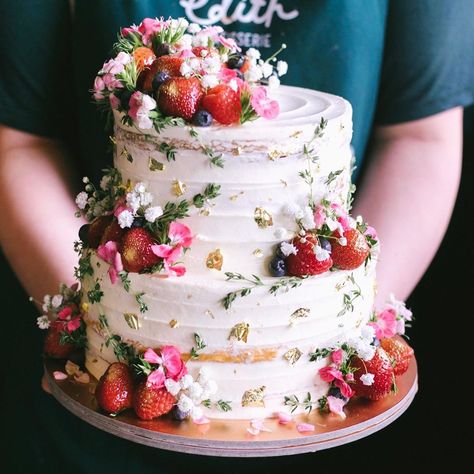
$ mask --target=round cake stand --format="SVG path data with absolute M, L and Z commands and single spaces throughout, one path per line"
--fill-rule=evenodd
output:
M 398 392 L 376 402 L 354 398 L 345 408 L 347 416 L 344 420 L 335 414 L 320 414 L 317 409 L 308 414 L 296 415 L 290 423 L 285 425 L 279 424 L 277 419 L 266 419 L 263 425 L 272 432 L 261 432 L 255 437 L 246 430 L 251 426 L 249 420 L 226 420 L 212 419 L 209 424 L 198 425 L 189 420 L 182 422 L 175 421 L 167 415 L 152 421 L 140 421 L 131 410 L 114 417 L 108 416 L 100 412 L 95 399 L 94 392 L 97 381 L 91 376 L 91 382 L 87 384 L 77 382 L 71 377 L 64 380 L 56 380 L 52 373 L 57 370 L 64 371 L 64 361 L 47 360 L 44 364 L 53 396 L 67 409 L 83 420 L 102 430 L 134 442 L 162 449 L 193 454 L 234 457 L 266 457 L 308 453 L 349 443 L 378 431 L 398 418 L 410 405 L 417 391 L 417 367 L 416 362 L 413 358 L 409 368 L 405 374 L 397 378 Z M 314 431 L 300 434 L 295 426 L 299 423 L 312 423 L 315 427 Z

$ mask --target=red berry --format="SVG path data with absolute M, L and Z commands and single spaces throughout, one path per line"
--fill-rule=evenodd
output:
M 134 385 L 132 372 L 128 365 L 121 362 L 117 362 L 110 365 L 98 382 L 95 392 L 96 399 L 101 409 L 108 413 L 118 413 L 132 407 L 133 403 L 133 399 Z
M 295 237 L 291 243 L 297 248 L 297 254 L 290 254 L 286 259 L 287 275 L 294 276 L 315 275 L 323 273 L 329 270 L 333 264 L 331 257 L 328 258 L 322 261 L 317 260 L 316 255 L 314 251 L 314 247 L 319 244 L 317 237 L 308 233 L 305 237 Z
M 95 249 L 99 246 L 102 236 L 104 232 L 107 227 L 111 222 L 114 217 L 110 215 L 105 216 L 100 216 L 95 218 L 89 225 L 87 238 L 89 247 Z
M 114 218 L 110 224 L 106 228 L 102 236 L 100 243 L 102 245 L 109 241 L 120 242 L 121 239 L 125 232 L 125 230 L 121 228 L 118 223 L 117 219 Z
M 199 79 L 193 78 L 176 77 L 169 79 L 162 84 L 159 90 L 158 103 L 160 109 L 164 114 L 181 118 L 190 121 L 198 109 L 200 104 L 203 92 Z
M 132 228 L 125 233 L 121 241 L 120 250 L 124 269 L 129 272 L 140 272 L 149 267 L 151 267 L 160 261 L 160 257 L 156 256 L 152 251 L 151 247 L 155 242 L 150 232 L 143 228 Z
M 401 375 L 407 371 L 410 361 L 414 353 L 413 349 L 403 340 L 398 338 L 385 338 L 380 341 L 381 346 L 386 352 L 391 359 L 395 375 Z
M 239 94 L 226 84 L 222 84 L 208 90 L 202 101 L 202 107 L 210 113 L 216 121 L 222 124 L 227 125 L 238 123 L 240 120 L 242 108 Z
M 354 382 L 352 385 L 356 395 L 373 400 L 378 400 L 383 398 L 390 393 L 394 384 L 394 373 L 391 361 L 384 349 L 378 347 L 373 358 L 369 361 L 364 361 L 358 357 L 354 357 L 350 363 L 351 367 L 355 369 L 354 376 Z M 372 385 L 364 385 L 360 378 L 365 374 L 374 374 L 374 380 Z
M 170 412 L 177 400 L 163 387 L 161 388 L 148 387 L 146 381 L 142 381 L 136 389 L 133 399 L 133 405 L 135 412 L 140 419 L 145 420 L 150 420 Z
M 43 353 L 47 356 L 53 358 L 63 359 L 68 358 L 75 348 L 74 345 L 69 343 L 61 344 L 61 334 L 66 332 L 66 328 L 67 322 L 58 320 L 52 322 L 49 328 L 44 342 Z
M 201 58 L 209 56 L 211 54 L 217 54 L 218 52 L 215 48 L 211 48 L 204 46 L 196 46 L 198 47 L 193 47 L 192 50 L 193 53 L 196 57 Z M 206 53 L 203 57 L 202 52 L 206 51 L 207 55 Z
M 347 240 L 347 244 L 343 246 L 338 242 L 339 234 L 334 235 L 337 238 L 331 241 L 332 250 L 331 252 L 331 256 L 336 267 L 342 270 L 352 270 L 359 267 L 365 260 L 369 254 L 370 248 L 364 235 L 358 229 L 349 229 L 344 232 L 344 236 Z
M 180 69 L 184 60 L 182 58 L 166 55 L 158 58 L 152 63 L 150 67 L 142 71 L 138 79 L 137 84 L 139 89 L 145 92 L 149 92 L 153 89 L 152 85 L 153 79 L 158 73 L 163 72 L 167 73 L 171 77 L 177 77 L 182 76 Z
M 133 57 L 135 61 L 137 68 L 139 72 L 148 67 L 153 63 L 156 58 L 154 51 L 147 47 L 139 47 L 133 51 Z

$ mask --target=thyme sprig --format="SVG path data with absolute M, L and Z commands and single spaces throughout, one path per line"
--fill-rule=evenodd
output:
M 221 153 L 217 153 L 208 145 L 204 144 L 201 138 L 198 133 L 194 128 L 190 127 L 189 130 L 189 134 L 192 138 L 196 139 L 203 154 L 209 158 L 210 165 L 216 166 L 217 167 L 224 168 L 225 162 Z
M 200 335 L 197 333 L 193 333 L 193 337 L 195 344 L 192 348 L 190 352 L 190 355 L 191 359 L 195 359 L 199 357 L 199 352 L 206 348 L 208 346 L 207 345 Z
M 202 193 L 196 194 L 193 198 L 192 202 L 196 208 L 202 208 L 206 202 L 211 199 L 214 199 L 220 195 L 221 186 L 213 183 L 209 183 L 206 187 Z
M 313 401 L 310 391 L 309 393 L 308 391 L 306 397 L 301 401 L 296 395 L 284 396 L 284 405 L 290 407 L 292 413 L 299 407 L 303 407 L 308 414 L 312 412 L 313 406 L 318 404 L 318 401 Z
M 177 151 L 175 147 L 171 144 L 166 142 L 162 142 L 158 147 L 158 150 L 163 153 L 164 153 L 166 158 L 168 162 L 175 161 L 176 157 L 176 153 Z
M 353 273 L 351 273 L 346 279 L 351 282 L 355 288 L 348 292 L 343 294 L 343 307 L 341 311 L 337 315 L 337 317 L 341 317 L 347 312 L 354 312 L 354 302 L 357 298 L 362 297 L 362 291 L 360 286 L 355 280 Z
M 100 327 L 106 334 L 106 339 L 105 343 L 106 347 L 112 346 L 115 355 L 119 361 L 123 361 L 129 363 L 136 359 L 137 355 L 135 349 L 131 345 L 124 342 L 119 335 L 115 335 L 111 333 L 109 325 L 105 314 L 99 314 L 99 323 Z

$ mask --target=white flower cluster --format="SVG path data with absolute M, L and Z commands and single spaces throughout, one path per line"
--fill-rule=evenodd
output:
M 288 69 L 288 64 L 284 61 L 276 61 L 276 54 L 264 61 L 261 57 L 260 52 L 254 48 L 249 48 L 246 53 L 246 58 L 248 61 L 249 66 L 247 70 L 244 74 L 244 77 L 246 81 L 253 83 L 263 80 L 267 80 L 269 88 L 277 88 L 280 84 L 280 77 L 287 73 Z M 286 48 L 286 44 L 283 44 L 280 51 Z M 272 62 L 276 62 L 277 65 L 273 65 Z
M 298 253 L 298 249 L 292 244 L 287 242 L 282 242 L 280 245 L 280 249 L 282 254 L 286 257 L 287 257 L 292 254 L 296 255 Z
M 73 300 L 77 294 L 77 289 L 69 287 L 65 284 L 61 284 L 59 288 L 59 293 L 51 296 L 52 295 L 47 294 L 43 297 L 42 310 L 45 313 L 51 313 L 54 315 L 59 312 L 62 305 Z M 44 314 L 37 318 L 37 326 L 41 329 L 48 329 L 50 325 L 51 321 L 50 317 L 46 314 Z
M 217 392 L 217 384 L 209 378 L 208 372 L 205 368 L 201 368 L 195 381 L 193 376 L 189 374 L 184 375 L 179 382 L 169 379 L 165 380 L 165 385 L 170 394 L 176 397 L 178 401 L 177 406 L 180 411 L 195 420 L 203 417 L 203 411 L 200 405 L 204 400 L 211 399 Z
M 323 261 L 327 260 L 330 256 L 330 252 L 325 249 L 324 249 L 319 245 L 315 245 L 313 248 L 316 258 L 319 261 Z
M 43 315 L 37 318 L 37 325 L 41 330 L 48 329 L 50 326 L 50 321 L 47 315 Z
M 118 222 L 120 227 L 123 228 L 131 227 L 136 216 L 143 215 L 148 222 L 153 222 L 164 214 L 161 206 L 151 206 L 153 199 L 152 193 L 148 192 L 146 186 L 143 182 L 137 182 L 132 191 L 126 194 L 126 199 L 127 209 L 122 211 L 118 216 Z
M 310 206 L 304 206 L 302 207 L 298 205 L 293 203 L 286 206 L 284 210 L 285 214 L 294 219 L 306 230 L 311 230 L 315 228 L 314 213 Z
M 386 304 L 386 309 L 392 309 L 396 312 L 397 324 L 396 332 L 401 335 L 405 334 L 405 330 L 406 322 L 412 321 L 413 314 L 412 311 L 407 308 L 404 301 L 397 300 L 392 292 L 389 296 L 389 300 Z
M 367 325 L 362 328 L 359 336 L 350 338 L 348 342 L 348 345 L 354 348 L 360 358 L 365 361 L 369 361 L 375 356 L 376 348 L 373 344 L 375 333 L 375 329 L 371 326 Z

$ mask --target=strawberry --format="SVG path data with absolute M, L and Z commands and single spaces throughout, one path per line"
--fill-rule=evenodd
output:
M 154 265 L 160 261 L 160 257 L 156 256 L 151 249 L 151 246 L 155 243 L 152 235 L 146 229 L 138 227 L 128 230 L 124 235 L 121 242 L 120 249 L 124 269 L 129 272 L 140 272 L 149 267 Z
M 138 72 L 139 72 L 148 67 L 153 63 L 156 58 L 154 51 L 147 47 L 138 47 L 133 53 L 133 57 L 135 61 L 137 68 Z
M 156 59 L 149 68 L 143 70 L 138 79 L 137 87 L 145 92 L 151 92 L 153 88 L 152 83 L 153 79 L 158 73 L 162 72 L 166 73 L 171 77 L 177 77 L 182 76 L 180 68 L 184 60 L 182 58 L 165 55 Z
M 190 121 L 198 109 L 203 93 L 199 79 L 195 78 L 174 77 L 169 79 L 162 84 L 159 90 L 158 104 L 160 109 L 164 114 L 183 118 L 184 120 Z
M 241 116 L 242 108 L 239 94 L 226 84 L 221 84 L 208 90 L 202 101 L 202 107 L 210 113 L 216 121 L 224 125 L 228 125 L 239 122 Z
M 140 419 L 145 420 L 150 420 L 170 412 L 176 402 L 174 396 L 169 393 L 166 388 L 155 388 L 151 386 L 147 386 L 146 380 L 140 383 L 135 392 L 133 399 L 133 405 L 135 412 Z
M 398 338 L 385 338 L 380 341 L 381 347 L 386 351 L 392 362 L 393 367 L 395 375 L 401 375 L 407 371 L 410 361 L 414 353 L 413 349 L 404 341 Z
M 211 54 L 217 54 L 218 52 L 215 48 L 211 48 L 204 46 L 197 46 L 192 48 L 192 52 L 196 57 L 201 58 L 209 56 Z M 203 56 L 203 51 L 207 52 Z
M 299 237 L 295 237 L 291 243 L 297 248 L 297 254 L 290 254 L 286 259 L 287 274 L 293 276 L 315 275 L 323 273 L 329 270 L 333 264 L 331 257 L 328 258 L 322 261 L 317 260 L 314 250 L 314 247 L 319 244 L 317 237 L 308 233 L 304 238 Z
M 100 408 L 106 412 L 115 414 L 132 407 L 134 387 L 133 376 L 129 366 L 121 362 L 115 362 L 110 365 L 99 381 L 95 391 L 95 395 Z
M 112 222 L 113 216 L 110 215 L 106 216 L 100 216 L 95 218 L 90 224 L 88 230 L 87 236 L 88 246 L 91 248 L 96 249 L 99 245 L 103 234 L 107 226 Z
M 344 232 L 344 236 L 348 242 L 344 246 L 339 243 L 339 234 L 335 234 L 336 239 L 331 242 L 332 249 L 331 256 L 336 267 L 342 270 L 352 270 L 360 266 L 365 260 L 369 254 L 370 248 L 364 235 L 358 229 L 349 229 Z
M 114 218 L 110 224 L 106 227 L 99 244 L 103 245 L 109 241 L 120 242 L 125 230 L 120 227 L 118 223 L 117 219 Z
M 74 345 L 69 343 L 61 344 L 61 333 L 66 332 L 66 326 L 67 322 L 65 321 L 56 320 L 52 322 L 48 330 L 46 337 L 44 341 L 43 352 L 46 356 L 53 358 L 62 359 L 68 358 L 75 348 Z
M 373 358 L 369 361 L 364 361 L 358 357 L 353 357 L 350 363 L 351 367 L 355 369 L 354 376 L 354 383 L 351 385 L 354 390 L 356 395 L 373 400 L 380 400 L 390 393 L 394 384 L 394 373 L 390 358 L 383 348 L 378 347 Z M 374 374 L 373 385 L 364 385 L 360 377 L 365 374 Z

